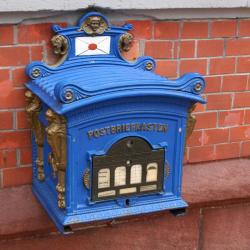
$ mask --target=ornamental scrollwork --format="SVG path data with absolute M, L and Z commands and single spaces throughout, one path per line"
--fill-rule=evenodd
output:
M 30 124 L 33 131 L 35 142 L 37 146 L 37 157 L 36 161 L 37 171 L 37 179 L 41 181 L 45 181 L 44 166 L 43 154 L 44 138 L 44 127 L 42 123 L 40 122 L 39 117 L 40 112 L 42 108 L 42 104 L 39 98 L 35 95 L 29 90 L 28 89 L 25 93 L 25 98 L 28 104 L 26 107 L 26 112 L 28 115 L 28 120 Z
M 58 195 L 58 208 L 65 208 L 66 204 L 65 199 L 65 184 L 66 166 L 67 154 L 66 156 L 67 151 L 66 146 L 66 120 L 64 117 L 57 114 L 49 108 L 46 113 L 46 117 L 49 124 L 46 129 L 47 139 L 48 143 L 53 151 L 49 155 L 49 163 L 51 164 L 53 171 L 58 177 L 58 182 L 56 188 Z

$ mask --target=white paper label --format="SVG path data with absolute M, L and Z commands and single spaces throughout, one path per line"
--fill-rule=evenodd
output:
M 117 167 L 115 170 L 115 178 L 114 185 L 117 186 L 121 186 L 126 184 L 126 167 L 124 166 L 119 166 L 121 167 Z
M 111 190 L 107 191 L 101 192 L 98 193 L 98 197 L 102 197 L 113 196 L 115 195 L 115 190 Z
M 76 37 L 75 40 L 75 55 L 78 56 L 92 55 L 109 54 L 110 52 L 110 36 L 98 36 L 96 37 Z
M 125 194 L 132 193 L 136 192 L 136 187 L 132 187 L 128 188 L 120 189 L 119 193 L 120 191 L 120 194 Z
M 149 163 L 147 166 L 147 169 L 146 182 L 150 182 L 157 181 L 158 168 L 158 164 L 154 162 L 153 163 Z
M 131 168 L 130 179 L 130 184 L 136 184 L 141 183 L 142 175 L 142 165 L 138 164 L 135 165 L 134 164 Z
M 98 173 L 98 187 L 99 189 L 103 188 L 107 188 L 110 187 L 110 169 L 106 168 L 102 169 L 100 169 Z
M 140 192 L 149 191 L 158 189 L 157 188 L 157 186 L 155 185 L 148 185 L 146 186 L 141 186 L 140 188 Z

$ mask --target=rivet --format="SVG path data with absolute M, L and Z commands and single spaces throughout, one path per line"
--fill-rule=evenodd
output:
M 199 82 L 195 84 L 194 89 L 197 93 L 198 92 L 202 89 L 202 84 Z
M 153 63 L 151 62 L 147 62 L 145 66 L 146 70 L 150 71 L 151 70 L 153 69 Z
M 35 78 L 39 77 L 41 74 L 41 72 L 39 68 L 36 68 L 32 70 L 32 76 Z
M 64 94 L 66 100 L 69 101 L 73 99 L 73 95 L 72 91 L 69 90 L 65 92 L 65 96 Z

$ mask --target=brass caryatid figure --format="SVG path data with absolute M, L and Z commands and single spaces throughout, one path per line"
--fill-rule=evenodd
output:
M 50 109 L 48 109 L 46 113 L 46 117 L 49 123 L 48 127 L 46 128 L 47 138 L 48 142 L 51 147 L 52 151 L 49 156 L 49 161 L 53 169 L 54 173 L 57 173 L 58 177 L 58 182 L 56 188 L 58 195 L 58 208 L 65 208 L 65 183 L 66 161 L 67 160 L 66 153 L 66 122 L 65 118 L 57 114 Z
M 38 180 L 43 181 L 44 181 L 45 177 L 44 172 L 43 149 L 44 141 L 44 127 L 42 123 L 40 121 L 38 117 L 40 112 L 42 108 L 42 105 L 40 99 L 30 91 L 28 89 L 25 93 L 25 97 L 28 104 L 26 108 L 26 111 L 28 115 L 28 119 L 31 125 L 31 127 L 33 131 L 34 136 L 37 147 L 37 157 L 36 161 L 37 171 L 37 176 Z
M 194 115 L 192 113 L 194 110 L 196 106 L 197 105 L 192 105 L 188 111 L 188 115 L 186 129 L 186 140 L 185 144 L 187 141 L 187 140 L 191 135 L 194 129 L 196 123 L 196 119 Z

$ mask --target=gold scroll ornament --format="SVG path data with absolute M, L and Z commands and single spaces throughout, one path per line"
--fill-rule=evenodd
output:
M 36 145 L 37 145 L 37 157 L 36 161 L 37 171 L 37 176 L 38 180 L 43 181 L 44 181 L 45 177 L 44 172 L 43 149 L 44 141 L 44 127 L 42 123 L 40 122 L 38 117 L 40 112 L 42 108 L 42 105 L 40 99 L 30 91 L 28 89 L 25 93 L 25 97 L 28 104 L 26 107 L 26 111 L 28 115 L 28 119 L 31 125 L 31 127 L 33 131 L 34 136 Z
M 190 109 L 188 111 L 188 115 L 186 129 L 186 138 L 185 145 L 187 141 L 187 140 L 191 135 L 194 129 L 196 123 L 196 119 L 194 115 L 192 113 L 194 110 L 196 106 L 197 105 L 192 105 Z
M 51 147 L 52 151 L 49 155 L 49 161 L 52 167 L 54 172 L 58 175 L 58 182 L 56 188 L 58 195 L 58 208 L 65 208 L 66 204 L 65 203 L 65 184 L 66 162 L 66 120 L 64 117 L 57 114 L 50 109 L 48 109 L 46 113 L 46 117 L 48 121 L 49 125 L 46 129 L 47 137 L 48 142 Z

